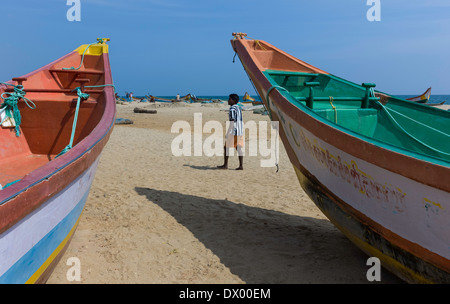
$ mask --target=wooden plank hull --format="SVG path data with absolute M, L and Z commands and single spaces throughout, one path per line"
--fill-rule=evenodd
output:
M 109 62 L 108 47 L 104 42 L 84 46 L 35 71 L 23 76 L 23 87 L 27 97 L 37 105 L 35 109 L 29 109 L 21 99 L 18 104 L 22 117 L 20 137 L 10 128 L 0 128 L 0 181 L 3 186 L 8 182 L 15 181 L 11 185 L 0 191 L 0 270 L 0 283 L 45 283 L 67 247 L 75 231 L 88 195 L 102 151 L 108 140 L 113 129 L 116 111 L 112 78 Z M 81 102 L 73 139 L 73 146 L 64 153 L 59 154 L 69 142 L 71 137 L 77 101 L 76 89 L 78 81 L 88 81 L 95 89 L 87 88 L 83 91 L 90 96 Z M 0 91 L 8 92 L 9 86 L 0 85 Z M 80 69 L 63 69 L 79 65 Z M 18 80 L 13 80 L 7 83 L 15 85 Z
M 270 110 L 272 119 L 280 122 L 280 136 L 303 189 L 330 220 L 355 244 L 369 255 L 380 258 L 382 265 L 407 282 L 431 283 L 450 283 L 450 208 L 449 182 L 441 182 L 450 178 L 449 163 L 414 157 L 413 153 L 404 153 L 390 146 L 380 145 L 330 123 L 317 115 L 310 109 L 301 105 L 294 105 L 283 90 L 276 90 L 264 73 L 267 70 L 279 70 L 322 75 L 328 74 L 303 62 L 262 41 L 235 39 L 232 44 L 249 76 L 259 93 L 266 107 Z

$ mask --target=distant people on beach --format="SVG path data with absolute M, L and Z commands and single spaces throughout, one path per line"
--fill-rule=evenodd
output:
M 132 98 L 133 94 L 132 92 L 126 92 L 126 93 L 125 97 L 126 101 L 131 102 L 133 97 Z
M 179 101 L 180 101 L 180 96 L 178 93 L 176 96 L 176 100 Z
M 243 126 L 242 110 L 238 105 L 239 100 L 239 96 L 236 94 L 229 94 L 228 105 L 230 105 L 229 113 L 229 117 L 230 125 L 227 131 L 225 140 L 224 153 L 224 164 L 216 168 L 223 169 L 228 169 L 228 165 L 229 151 L 230 148 L 235 148 L 238 153 L 239 163 L 239 167 L 235 170 L 243 170 L 243 152 L 242 150 L 244 145 Z

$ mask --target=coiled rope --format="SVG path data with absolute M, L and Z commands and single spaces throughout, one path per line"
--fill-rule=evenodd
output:
M 5 92 L 1 94 L 1 98 L 5 101 L 0 105 L 0 109 L 4 109 L 6 116 L 10 118 L 13 118 L 15 122 L 15 126 L 16 136 L 20 136 L 20 132 L 21 116 L 20 112 L 18 108 L 18 102 L 21 98 L 31 110 L 37 108 L 33 101 L 25 97 L 26 93 L 23 89 L 23 85 L 14 85 L 8 83 L 0 82 L 2 84 L 14 87 L 14 92 Z M 6 118 L 0 122 L 0 124 L 4 122 Z

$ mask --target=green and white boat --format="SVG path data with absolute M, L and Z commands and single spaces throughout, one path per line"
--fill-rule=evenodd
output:
M 422 283 L 450 283 L 450 112 L 394 97 L 374 90 L 375 85 L 370 83 L 356 84 L 325 72 L 294 57 L 261 40 L 245 39 L 246 34 L 238 33 L 231 42 L 233 48 L 267 109 L 272 120 L 279 121 L 280 136 L 303 189 L 330 220 L 355 244 L 370 256 L 379 258 L 383 266 L 407 282 Z

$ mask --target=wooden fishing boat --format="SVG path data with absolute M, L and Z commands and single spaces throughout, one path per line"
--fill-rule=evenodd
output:
M 154 100 L 158 102 L 176 102 L 176 99 L 170 99 L 159 97 L 154 96 Z
M 185 96 L 181 97 L 180 98 L 179 100 L 175 99 L 170 99 L 161 97 L 153 96 L 155 101 L 160 102 L 173 102 L 171 103 L 180 102 L 185 102 L 189 100 L 189 97 Z
M 408 98 L 405 100 L 414 101 L 420 103 L 427 103 L 429 101 L 431 94 L 431 87 L 430 87 L 422 94 L 421 95 L 410 98 Z
M 252 105 L 262 105 L 262 102 L 257 100 L 256 99 L 252 97 L 246 92 L 244 95 L 243 99 L 243 103 L 252 103 Z
M 447 101 L 443 101 L 439 103 L 427 103 L 428 106 L 432 106 L 437 107 L 444 105 L 446 102 Z
M 280 50 L 266 42 L 248 39 L 236 34 L 231 43 L 251 81 L 260 95 L 272 119 L 279 122 L 279 134 L 303 189 L 330 220 L 353 242 L 370 256 L 378 257 L 384 266 L 407 282 L 428 282 L 450 283 L 450 132 L 450 112 L 399 99 L 383 93 L 374 91 L 374 84 L 366 83 L 359 85 L 335 76 L 302 61 Z
M 255 99 L 248 94 L 248 92 L 246 92 L 243 97 L 243 101 L 241 102 L 246 103 L 250 103 L 256 101 Z
M 0 92 L 3 100 L 1 106 L 6 114 L 0 132 L 0 183 L 3 187 L 0 192 L 0 283 L 42 283 L 46 281 L 71 240 L 78 223 L 90 189 L 99 160 L 100 155 L 111 134 L 116 113 L 114 91 L 108 53 L 107 39 L 98 39 L 98 43 L 83 45 L 72 52 L 41 68 L 0 85 Z

